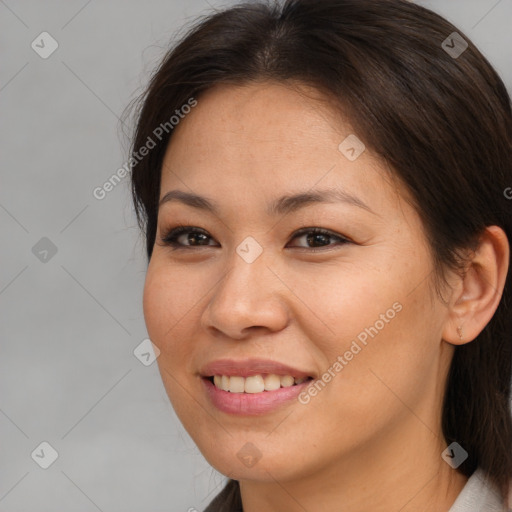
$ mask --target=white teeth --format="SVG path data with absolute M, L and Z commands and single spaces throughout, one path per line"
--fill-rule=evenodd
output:
M 274 374 L 268 374 L 264 379 L 264 389 L 267 391 L 272 391 L 280 388 L 281 385 L 279 376 Z
M 230 377 L 229 378 L 229 391 L 235 393 L 243 393 L 244 389 L 247 385 L 246 383 L 244 387 L 244 378 L 240 376 L 232 376 Z
M 229 391 L 230 385 L 230 377 L 228 376 L 223 376 L 225 375 L 221 376 L 221 389 L 225 391 Z
M 214 384 L 217 388 L 234 393 L 260 393 L 264 391 L 273 391 L 283 387 L 289 387 L 295 384 L 300 384 L 308 379 L 305 377 L 295 378 L 289 375 L 281 376 L 274 374 L 267 374 L 263 375 L 255 375 L 247 377 L 237 376 L 215 375 L 213 379 Z
M 264 381 L 262 375 L 257 375 L 253 376 L 245 377 L 245 385 L 244 389 L 246 393 L 259 393 L 264 391 Z M 240 379 L 244 380 L 241 376 Z
M 285 376 L 281 376 L 280 378 L 280 382 L 282 387 L 289 387 L 293 385 L 294 383 L 294 377 L 287 375 Z

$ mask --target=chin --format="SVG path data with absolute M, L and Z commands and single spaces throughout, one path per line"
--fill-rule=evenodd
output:
M 298 457 L 297 446 L 291 443 L 288 447 L 279 441 L 279 446 L 274 446 L 267 438 L 265 442 L 266 432 L 259 441 L 254 435 L 250 436 L 235 433 L 231 436 L 223 432 L 222 440 L 216 437 L 202 436 L 194 438 L 197 446 L 209 464 L 216 470 L 227 477 L 237 480 L 247 480 L 263 482 L 287 481 L 300 477 L 299 473 L 304 473 L 306 469 L 304 457 Z M 252 436 L 253 442 L 247 439 Z

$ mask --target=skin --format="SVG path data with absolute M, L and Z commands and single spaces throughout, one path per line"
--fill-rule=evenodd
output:
M 400 512 L 448 510 L 467 480 L 440 457 L 447 445 L 440 424 L 443 391 L 455 345 L 472 341 L 491 319 L 501 298 L 509 260 L 509 242 L 501 229 L 490 226 L 469 263 L 465 277 L 448 272 L 450 287 L 443 291 L 444 303 L 432 290 L 432 257 L 418 214 L 407 201 L 407 192 L 389 175 L 385 164 L 367 148 L 355 161 L 349 161 L 337 147 L 354 130 L 313 90 L 263 82 L 244 86 L 217 86 L 200 97 L 198 104 L 176 128 L 164 159 L 161 182 L 161 198 L 173 188 L 205 196 L 219 204 L 218 216 L 175 201 L 164 203 L 158 213 L 158 232 L 145 283 L 144 312 L 150 338 L 161 351 L 158 362 L 164 386 L 180 420 L 210 464 L 220 472 L 240 481 L 244 511 L 308 511 Z M 242 359 L 260 357 L 283 362 L 318 378 L 347 350 L 359 333 L 376 322 L 397 301 L 403 307 L 306 406 L 295 400 L 271 413 L 247 417 L 227 414 L 216 409 L 205 394 L 199 371 L 206 363 L 222 358 Z M 285 215 L 268 216 L 266 203 L 280 196 L 315 188 L 335 188 L 347 191 L 366 203 L 373 212 L 347 202 L 314 203 Z M 206 246 L 184 236 L 179 239 L 186 248 L 174 250 L 162 242 L 167 230 L 181 224 L 207 230 Z M 303 226 L 324 228 L 353 242 L 342 245 L 335 237 L 308 242 L 307 236 L 292 237 Z M 250 265 L 236 253 L 236 247 L 250 235 L 264 248 L 262 254 Z M 249 469 L 236 455 L 248 441 L 257 447 L 262 457 Z M 462 340 L 456 330 L 462 325 Z

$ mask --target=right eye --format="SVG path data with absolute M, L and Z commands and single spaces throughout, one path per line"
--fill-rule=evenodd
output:
M 161 238 L 163 243 L 175 249 L 186 249 L 192 247 L 211 246 L 211 244 L 205 243 L 211 238 L 206 231 L 199 228 L 188 226 L 181 226 L 181 225 L 166 232 Z

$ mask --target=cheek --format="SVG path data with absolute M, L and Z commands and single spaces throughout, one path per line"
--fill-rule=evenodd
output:
M 404 296 L 390 272 L 382 271 L 370 262 L 352 262 L 342 261 L 336 265 L 326 265 L 322 268 L 291 273 L 282 272 L 285 281 L 293 284 L 293 293 L 297 298 L 294 318 L 306 334 L 305 338 L 311 340 L 317 349 L 332 362 L 340 355 L 350 348 L 351 342 L 359 336 L 364 341 L 366 330 L 378 322 L 378 327 L 386 326 L 382 331 L 388 330 L 388 323 L 383 324 L 380 318 L 388 312 L 386 319 L 390 323 L 394 322 L 393 317 L 399 316 L 392 305 Z M 371 339 L 367 333 L 366 338 Z
M 161 351 L 165 353 L 174 338 L 175 326 L 179 325 L 179 319 L 184 315 L 183 308 L 183 302 L 177 292 L 180 288 L 181 284 L 178 279 L 173 279 L 169 272 L 164 272 L 164 268 L 160 266 L 152 260 L 148 268 L 145 281 L 143 295 L 143 309 L 146 326 L 150 339 L 158 346 Z
M 365 322 L 343 340 L 343 347 L 337 351 L 348 361 L 340 372 L 331 391 L 332 400 L 325 401 L 333 404 L 338 402 L 336 396 L 345 397 L 346 402 L 340 405 L 340 416 L 348 413 L 352 420 L 348 428 L 369 428 L 365 423 L 369 413 L 373 414 L 375 423 L 382 425 L 401 415 L 407 414 L 408 408 L 403 404 L 412 404 L 420 408 L 431 399 L 440 377 L 438 370 L 439 360 L 439 332 L 440 318 L 430 306 L 430 301 L 420 292 L 420 297 L 414 298 L 396 290 L 396 294 L 386 295 L 382 308 L 368 307 L 372 312 L 372 316 L 364 315 Z
M 192 355 L 196 348 L 190 341 L 197 338 L 197 333 L 200 323 L 200 313 L 206 293 L 211 286 L 206 279 L 201 279 L 200 273 L 170 265 L 157 254 L 150 264 L 147 271 L 143 294 L 143 310 L 147 331 L 151 340 L 160 350 L 160 355 L 157 360 L 159 365 L 171 368 L 173 372 L 183 374 L 190 369 L 188 365 Z
M 181 272 L 181 278 L 164 265 L 160 265 L 156 257 L 150 264 L 147 271 L 143 294 L 143 308 L 145 321 L 148 334 L 152 342 L 159 348 L 160 352 L 157 362 L 163 383 L 171 402 L 182 422 L 188 415 L 183 412 L 188 407 L 189 401 L 187 394 L 183 392 L 183 383 L 186 382 L 188 368 L 186 363 L 190 345 L 183 329 L 186 324 L 183 320 L 189 308 L 179 291 L 185 280 Z
M 360 417 L 364 422 L 367 411 L 389 409 L 396 399 L 391 390 L 401 397 L 414 400 L 424 387 L 420 384 L 435 375 L 443 316 L 443 311 L 432 303 L 426 280 L 416 287 L 417 275 L 422 275 L 419 268 L 413 268 L 404 260 L 393 266 L 358 267 L 352 266 L 347 272 L 331 273 L 330 286 L 321 274 L 315 274 L 315 283 L 323 285 L 307 288 L 307 276 L 296 278 L 294 292 L 308 298 L 308 304 L 322 321 L 309 313 L 302 318 L 301 329 L 314 341 L 317 359 L 325 365 L 321 372 L 331 369 L 331 374 L 335 375 L 329 382 L 325 403 L 335 404 L 339 397 L 359 397 L 344 404 L 345 411 L 352 408 L 353 418 Z
M 154 272 L 151 272 L 151 265 L 147 272 L 143 292 L 143 310 L 147 331 L 152 341 L 160 347 L 160 343 L 158 343 L 160 333 L 167 314 L 164 310 L 162 300 L 165 299 L 165 291 Z M 172 310 L 167 313 L 171 314 Z
M 170 266 L 161 261 L 158 255 L 152 258 L 146 274 L 143 295 L 143 306 L 144 316 L 149 334 L 154 336 L 156 341 L 164 342 L 162 338 L 164 333 L 174 328 L 192 307 L 194 300 L 197 300 L 198 292 L 194 290 L 194 285 L 187 278 L 187 272 L 177 271 Z

